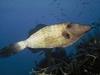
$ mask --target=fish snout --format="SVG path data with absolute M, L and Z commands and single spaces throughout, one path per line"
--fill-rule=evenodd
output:
M 86 32 L 90 31 L 93 27 L 89 25 L 84 25 L 82 29 L 85 33 Z
M 91 26 L 87 25 L 79 25 L 79 28 L 78 26 L 74 32 L 75 33 L 76 31 L 76 36 L 80 36 L 87 32 L 91 30 Z

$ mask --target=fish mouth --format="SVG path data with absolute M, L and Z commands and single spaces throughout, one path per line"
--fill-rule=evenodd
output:
M 90 31 L 95 27 L 91 26 L 89 26 L 89 25 L 84 28 L 86 29 L 85 33 Z

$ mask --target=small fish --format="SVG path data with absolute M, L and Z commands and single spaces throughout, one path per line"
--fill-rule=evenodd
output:
M 26 40 L 20 41 L 14 44 L 12 44 L 8 46 L 1 49 L 0 50 L 0 57 L 3 57 L 10 56 L 19 52 L 25 49 L 26 48 L 28 48 L 33 49 L 33 53 L 34 51 L 34 49 L 42 49 L 47 48 L 47 49 L 56 48 L 63 47 L 61 48 L 67 47 L 72 44 L 83 36 L 83 34 L 90 30 L 92 28 L 88 25 L 83 25 L 71 23 L 58 23 L 60 24 L 48 25 L 43 25 L 45 24 L 41 25 L 41 24 L 37 26 L 37 27 L 32 30 L 31 29 L 30 35 Z

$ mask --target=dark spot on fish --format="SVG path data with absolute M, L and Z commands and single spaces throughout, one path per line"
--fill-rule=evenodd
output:
M 68 23 L 67 28 L 71 28 L 72 26 L 73 25 L 69 24 Z
M 69 39 L 70 38 L 70 34 L 64 31 L 62 34 L 63 37 L 64 35 L 64 38 Z

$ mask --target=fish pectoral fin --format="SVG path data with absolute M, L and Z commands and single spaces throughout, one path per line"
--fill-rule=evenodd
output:
M 48 25 L 44 24 L 38 24 L 38 25 L 29 31 L 29 36 L 30 36 L 37 31 L 42 28 Z

